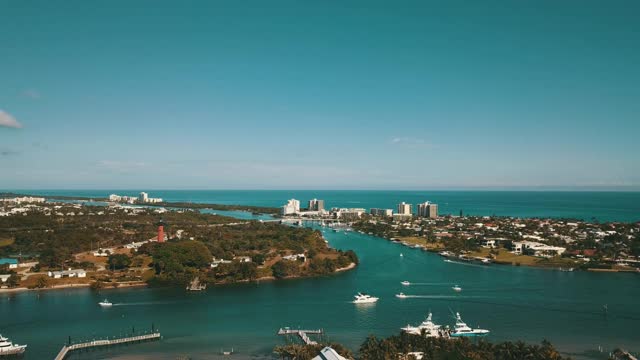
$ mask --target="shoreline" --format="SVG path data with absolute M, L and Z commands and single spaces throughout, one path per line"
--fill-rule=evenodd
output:
M 6 294 L 23 292 L 40 291 L 62 290 L 76 288 L 90 288 L 93 283 L 80 283 L 76 284 L 68 284 L 54 285 L 49 287 L 41 288 L 28 288 L 24 287 L 0 289 L 0 294 Z M 112 290 L 124 288 L 143 287 L 148 287 L 148 284 L 144 282 L 128 282 L 126 283 L 117 283 L 117 286 L 108 286 L 95 290 Z
M 90 288 L 93 283 L 81 283 L 77 284 L 68 284 L 54 285 L 50 287 L 42 288 L 28 288 L 24 287 L 12 288 L 6 288 L 0 289 L 0 295 L 25 292 L 63 290 L 77 288 Z M 213 283 L 210 285 L 217 286 L 238 284 L 265 281 L 274 281 L 294 279 L 309 279 L 316 278 L 321 276 L 295 276 L 278 279 L 273 276 L 268 276 L 250 280 L 242 280 L 231 282 Z M 133 288 L 150 287 L 148 283 L 144 282 L 129 282 L 125 283 L 117 283 L 117 286 L 109 286 L 110 284 L 97 290 L 114 290 L 126 288 Z M 336 269 L 333 273 L 324 275 L 323 276 L 329 276 L 351 270 L 357 267 L 357 264 L 352 262 L 346 267 Z

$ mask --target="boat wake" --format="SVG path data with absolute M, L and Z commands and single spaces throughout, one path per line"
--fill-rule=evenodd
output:
M 474 298 L 488 298 L 490 297 L 483 296 L 479 296 L 459 295 L 405 295 L 406 298 L 410 298 L 431 299 L 459 299 L 464 298 L 462 299 L 469 298 L 467 299 Z
M 176 301 L 152 301 L 148 302 L 141 302 L 121 303 L 115 303 L 111 306 L 142 306 L 155 305 L 172 304 L 179 303 Z
M 411 283 L 407 286 L 450 286 L 455 284 L 453 283 L 443 283 L 445 282 L 439 283 L 419 283 L 409 282 Z

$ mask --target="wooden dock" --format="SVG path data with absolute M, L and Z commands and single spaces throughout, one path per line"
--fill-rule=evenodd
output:
M 285 328 L 280 328 L 277 334 L 280 335 L 296 335 L 300 337 L 303 342 L 307 345 L 315 345 L 318 343 L 310 339 L 307 334 L 316 334 L 321 335 L 325 332 L 321 329 L 315 330 L 304 330 Z
M 63 346 L 63 347 L 55 358 L 55 360 L 62 360 L 72 351 L 86 349 L 130 343 L 154 340 L 157 340 L 161 338 L 161 334 L 158 332 L 152 332 L 152 333 L 134 336 L 119 338 L 99 340 L 94 340 L 87 342 L 68 345 Z

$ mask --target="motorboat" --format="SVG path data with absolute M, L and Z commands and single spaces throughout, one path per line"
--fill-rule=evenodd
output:
M 371 296 L 367 294 L 361 293 L 360 292 L 354 296 L 355 300 L 353 300 L 353 303 L 357 304 L 368 303 L 373 303 L 378 302 L 379 298 Z
M 399 292 L 401 293 L 394 295 L 398 298 L 402 298 L 401 299 L 407 298 L 407 295 L 403 294 L 405 293 Z
M 403 253 L 400 253 L 400 257 L 403 257 Z
M 14 344 L 7 338 L 0 335 L 0 356 L 5 355 L 19 355 L 24 353 L 27 347 L 27 345 Z
M 470 328 L 467 324 L 463 322 L 459 313 L 456 313 L 456 322 L 454 328 L 449 335 L 452 337 L 473 337 L 486 336 L 490 332 L 489 330 L 477 328 L 475 329 Z
M 460 286 L 456 285 L 455 285 L 451 288 L 456 292 L 461 292 L 462 290 L 462 288 Z
M 420 325 L 416 326 L 407 325 L 406 327 L 400 328 L 405 332 L 411 334 L 420 335 L 424 331 L 425 337 L 448 337 L 447 332 L 439 325 L 433 323 L 432 318 L 432 313 L 430 312 L 427 317 Z
M 106 299 L 104 299 L 104 300 L 98 303 L 101 307 L 110 307 L 114 305 Z
M 408 286 L 412 284 L 410 282 L 405 280 L 406 281 L 402 281 L 401 284 L 405 286 Z

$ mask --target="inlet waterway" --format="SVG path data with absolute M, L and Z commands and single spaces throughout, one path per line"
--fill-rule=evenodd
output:
M 370 334 L 386 336 L 398 333 L 400 326 L 421 321 L 429 310 L 439 324 L 452 324 L 451 311 L 459 311 L 470 325 L 491 329 L 489 339 L 494 341 L 519 339 L 535 342 L 547 339 L 577 358 L 589 358 L 589 351 L 619 347 L 638 349 L 640 340 L 637 330 L 640 320 L 638 274 L 565 272 L 506 266 L 485 266 L 444 262 L 439 256 L 400 246 L 382 239 L 356 233 L 335 233 L 328 231 L 324 234 L 334 248 L 355 249 L 361 260 L 360 266 L 355 270 L 327 277 L 211 287 L 204 293 L 187 293 L 182 289 L 127 289 L 96 292 L 86 289 L 28 292 L 0 296 L 0 329 L 15 341 L 29 344 L 26 359 L 51 359 L 70 335 L 73 341 L 147 330 L 153 325 L 162 331 L 163 341 L 73 355 L 78 359 L 109 358 L 132 358 L 175 359 L 179 354 L 198 359 L 217 357 L 222 349 L 236 351 L 236 357 L 267 357 L 274 346 L 285 341 L 274 334 L 281 327 L 324 329 L 330 340 L 340 342 L 354 349 Z M 368 292 L 382 298 L 376 305 L 360 306 L 349 303 L 356 291 Z M 103 309 L 96 304 L 106 296 L 114 303 L 113 308 Z M 394 295 L 401 291 L 412 297 L 398 300 Z M 464 290 L 456 294 L 451 288 L 455 283 Z M 411 281 L 411 286 L 400 285 L 403 280 Z
M 490 329 L 489 341 L 521 340 L 535 343 L 547 338 L 562 351 L 577 359 L 604 359 L 606 355 L 597 351 L 623 347 L 636 352 L 640 349 L 640 309 L 637 305 L 640 298 L 640 277 L 636 274 L 573 272 L 564 272 L 523 267 L 493 265 L 489 266 L 445 262 L 437 255 L 405 247 L 380 238 L 352 232 L 347 233 L 318 228 L 334 248 L 355 250 L 362 263 L 354 270 L 322 278 L 273 281 L 209 287 L 204 293 L 186 293 L 183 289 L 161 288 L 118 289 L 95 292 L 88 289 L 76 289 L 0 294 L 0 332 L 14 341 L 30 345 L 24 359 L 52 359 L 69 336 L 75 341 L 149 330 L 153 324 L 164 335 L 161 341 L 76 354 L 74 359 L 174 359 L 180 355 L 198 359 L 222 358 L 221 351 L 235 350 L 234 357 L 247 358 L 270 357 L 274 346 L 286 342 L 275 334 L 280 327 L 324 329 L 328 338 L 356 350 L 370 333 L 380 337 L 397 334 L 402 326 L 419 323 L 430 310 L 436 323 L 453 325 L 452 312 L 459 311 L 470 326 Z M 357 291 L 370 293 L 381 298 L 377 304 L 360 306 L 349 303 Z M 112 308 L 102 309 L 96 304 L 106 297 L 115 304 Z M 411 296 L 405 300 L 394 297 L 399 291 Z M 464 289 L 457 294 L 450 288 L 456 284 Z M 411 281 L 411 286 L 400 285 L 403 280 Z M 219 211 L 220 214 L 239 216 L 239 214 Z M 251 217 L 251 213 L 241 213 L 241 217 Z

